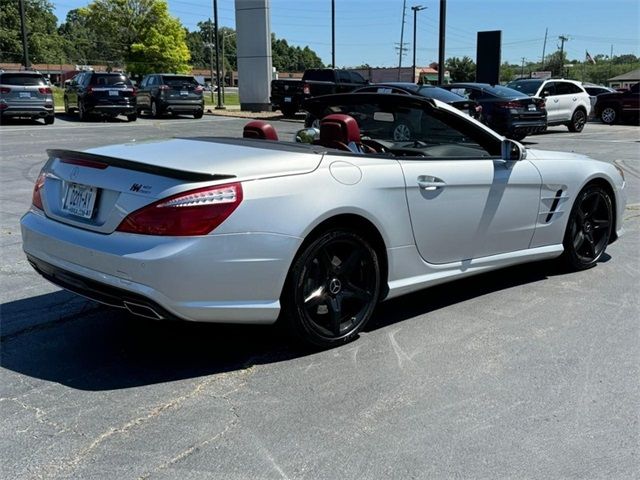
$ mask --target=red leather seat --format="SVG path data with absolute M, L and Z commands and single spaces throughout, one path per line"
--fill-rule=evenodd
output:
M 349 151 L 354 151 L 349 146 L 350 142 L 358 146 L 361 142 L 360 137 L 360 129 L 355 119 L 349 115 L 343 114 L 330 114 L 322 119 L 320 123 L 320 138 L 317 143 L 326 147 Z
M 258 120 L 254 120 L 245 125 L 243 132 L 243 137 L 246 138 L 262 139 L 271 140 L 278 140 L 278 136 L 276 131 L 274 127 L 270 124 L 264 121 Z

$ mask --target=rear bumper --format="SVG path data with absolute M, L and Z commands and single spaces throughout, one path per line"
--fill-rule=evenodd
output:
M 7 108 L 0 110 L 0 115 L 3 117 L 29 117 L 34 118 L 50 116 L 54 115 L 54 108 L 52 104 L 50 107 L 40 106 L 15 106 L 9 105 Z
M 184 320 L 208 322 L 270 324 L 277 319 L 280 309 L 279 299 L 289 267 L 301 240 L 294 237 L 264 233 L 213 235 L 198 237 L 157 237 L 116 232 L 106 235 L 75 228 L 50 219 L 39 212 L 30 211 L 21 220 L 23 248 L 30 262 L 43 277 L 64 288 L 102 303 L 122 308 L 140 307 L 143 313 L 133 312 L 153 318 L 175 318 Z
M 192 112 L 198 110 L 204 110 L 204 100 L 161 100 L 160 103 L 162 110 L 169 112 Z
M 94 105 L 89 104 L 85 104 L 85 108 L 88 113 L 92 113 L 114 115 L 122 114 L 124 115 L 128 115 L 136 113 L 136 108 L 135 104 L 121 105 L 102 105 L 98 104 Z

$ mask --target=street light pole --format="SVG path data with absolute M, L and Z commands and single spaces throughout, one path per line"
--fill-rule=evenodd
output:
M 445 62 L 445 40 L 446 18 L 446 0 L 440 0 L 439 23 L 439 50 L 438 59 L 439 57 L 438 66 L 438 84 L 444 84 Z
M 415 73 L 416 69 L 416 39 L 417 11 L 423 10 L 427 8 L 420 5 L 415 6 L 411 7 L 414 15 L 413 36 L 413 75 L 412 73 L 413 82 L 416 83 Z
M 26 30 L 26 21 L 24 8 L 24 4 L 23 0 L 19 0 L 20 15 L 21 23 L 22 38 L 23 48 L 23 61 L 25 69 L 29 69 L 31 65 L 29 60 L 27 39 Z
M 217 0 L 213 0 L 214 19 L 215 25 L 214 24 L 215 46 L 216 61 L 217 91 L 217 105 L 215 108 L 220 110 L 225 109 L 222 103 L 222 97 L 220 77 L 219 47 L 218 26 L 218 19 Z
M 335 0 L 332 0 L 332 6 L 331 4 L 332 14 L 332 68 L 336 69 L 335 60 Z

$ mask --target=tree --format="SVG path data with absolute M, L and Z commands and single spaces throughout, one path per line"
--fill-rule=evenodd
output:
M 451 82 L 466 82 L 475 80 L 476 66 L 470 57 L 465 56 L 460 59 L 456 57 L 449 58 L 445 63 L 447 69 L 450 73 Z
M 545 64 L 545 69 L 551 71 L 553 76 L 562 76 L 565 74 L 565 70 L 564 66 L 566 62 L 566 55 L 563 51 L 562 53 L 558 50 L 552 54 L 547 57 Z
M 67 14 L 66 21 L 58 28 L 58 32 L 63 40 L 63 48 L 67 61 L 74 63 L 85 64 L 98 63 L 103 58 L 104 52 L 99 49 L 103 40 L 97 38 L 95 33 L 88 25 L 88 10 L 83 8 L 71 10 Z
M 188 72 L 190 68 L 188 62 L 190 58 L 186 40 L 186 33 L 179 20 L 169 15 L 166 0 L 94 0 L 88 7 L 87 24 L 95 33 L 97 38 L 104 39 L 105 44 L 102 50 L 106 60 L 120 66 L 125 65 L 131 75 L 140 75 L 154 71 L 181 72 Z
M 31 0 L 24 2 L 28 49 L 30 61 L 40 63 L 60 63 L 65 56 L 57 30 L 57 19 L 54 13 L 52 4 L 47 0 Z M 21 27 L 18 0 L 0 0 L 0 61 L 7 62 L 23 62 L 23 53 Z

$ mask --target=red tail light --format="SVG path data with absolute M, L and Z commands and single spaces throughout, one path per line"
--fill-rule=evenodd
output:
M 40 94 L 52 94 L 52 92 L 51 88 L 47 87 L 42 87 L 38 89 Z
M 543 99 L 542 99 L 537 102 L 537 104 L 539 109 L 541 110 L 545 110 L 546 108 L 546 101 Z
M 199 85 L 195 87 L 194 90 L 195 93 L 202 93 L 204 89 L 203 88 L 201 85 Z
M 0 87 L 0 92 L 1 94 L 5 94 L 10 93 L 11 89 L 7 87 Z
M 166 236 L 191 236 L 206 235 L 217 227 L 232 214 L 242 201 L 243 197 L 242 187 L 239 182 L 220 186 L 207 187 L 189 191 L 163 199 L 132 213 L 125 218 L 118 227 L 116 231 L 140 234 Z
M 74 165 L 91 168 L 101 169 L 106 169 L 108 166 L 108 164 L 101 162 L 93 160 L 84 159 L 68 158 L 61 158 L 60 162 L 64 163 Z
M 310 85 L 305 83 L 303 86 L 303 94 L 308 95 L 310 94 Z
M 516 101 L 508 101 L 506 102 L 498 102 L 494 105 L 499 108 L 515 109 L 522 108 L 523 106 L 520 102 Z
M 44 210 L 41 195 L 41 191 L 44 186 L 46 176 L 42 171 L 38 177 L 35 183 L 32 198 L 32 205 L 40 210 Z

